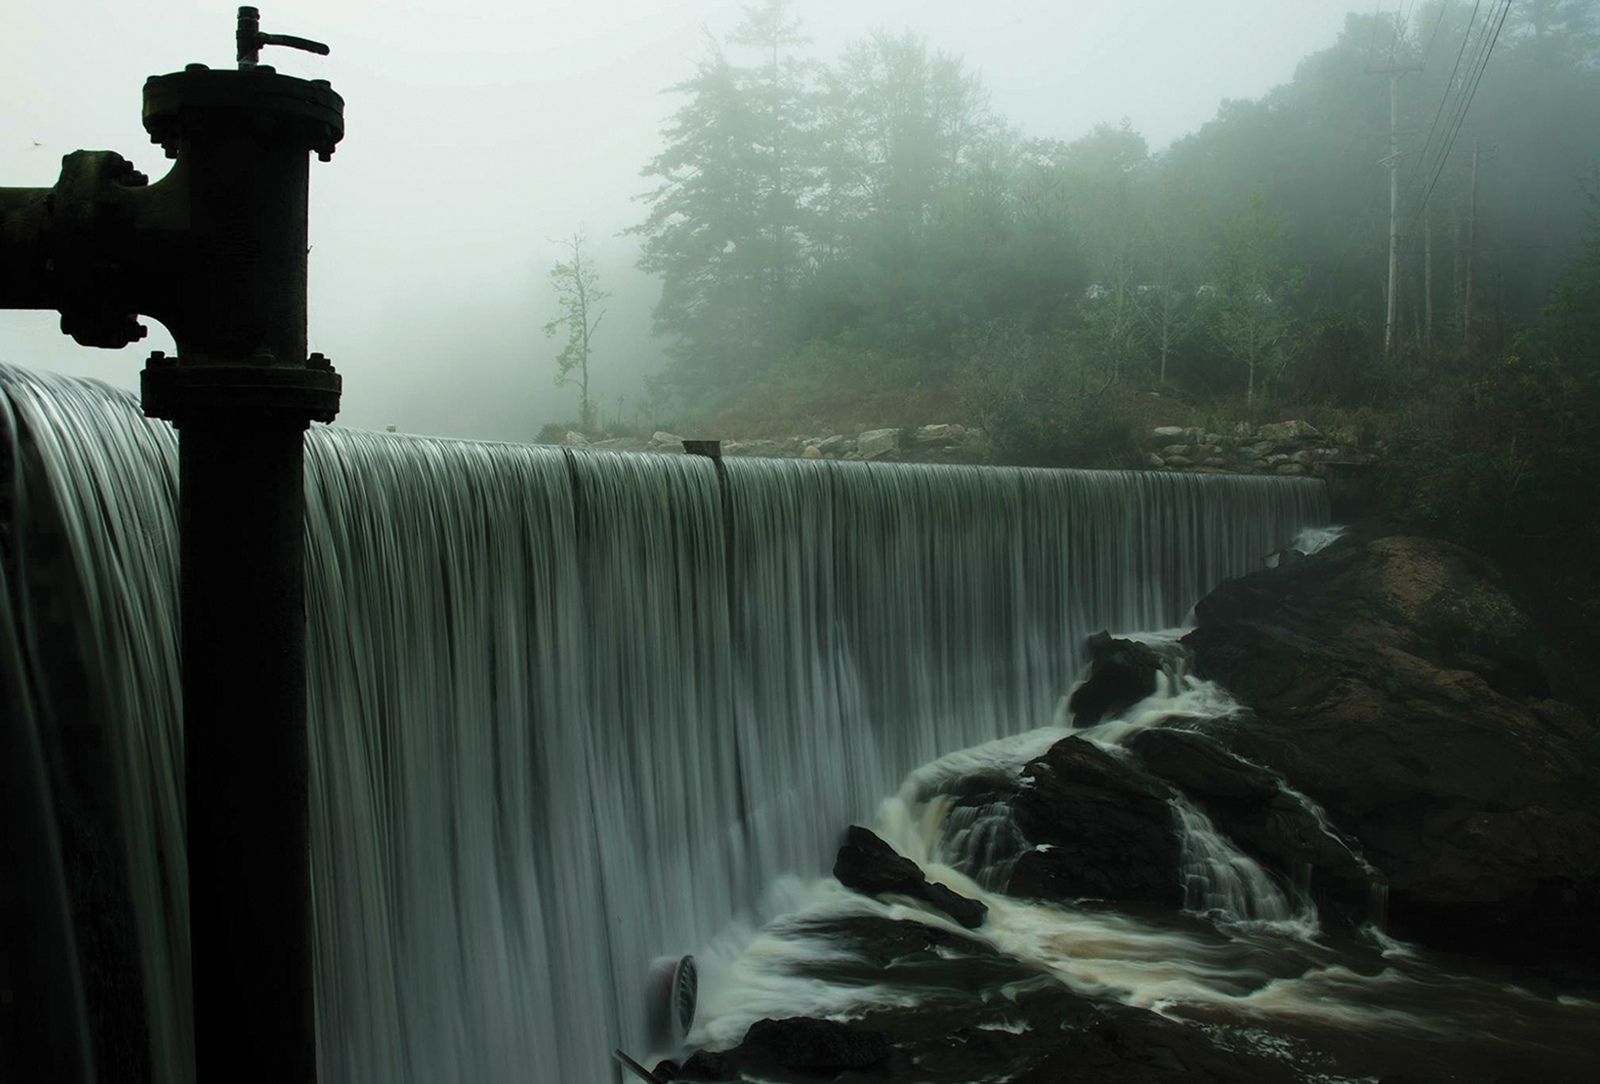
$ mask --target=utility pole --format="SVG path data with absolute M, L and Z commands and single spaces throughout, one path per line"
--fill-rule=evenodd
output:
M 1411 64 L 1368 69 L 1367 74 L 1388 75 L 1391 119 L 1390 132 L 1390 153 L 1379 163 L 1387 166 L 1390 176 L 1390 211 L 1386 314 L 1384 345 L 1386 357 L 1392 353 L 1397 308 L 1399 245 L 1399 215 L 1400 193 L 1399 170 L 1402 154 L 1399 147 L 1398 84 L 1404 74 L 1423 71 L 1423 64 Z
M 1475 136 L 1473 144 L 1473 154 L 1470 186 L 1469 190 L 1468 231 L 1465 268 L 1465 278 L 1463 304 L 1463 338 L 1462 353 L 1464 359 L 1469 358 L 1471 351 L 1471 331 L 1473 296 L 1473 279 L 1475 242 L 1476 192 L 1480 152 L 1480 140 Z
M 1431 209 L 1424 208 L 1424 301 L 1425 317 L 1423 335 L 1424 349 L 1432 349 L 1432 332 L 1434 321 L 1433 268 L 1433 234 Z

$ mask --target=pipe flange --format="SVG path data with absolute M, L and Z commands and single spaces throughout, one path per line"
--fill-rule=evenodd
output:
M 278 74 L 271 67 L 261 66 L 240 70 L 214 70 L 195 63 L 182 72 L 148 78 L 144 88 L 143 123 L 153 142 L 162 146 L 169 157 L 175 157 L 180 143 L 198 130 L 220 128 L 210 123 L 214 118 L 225 118 L 220 130 L 232 129 L 241 113 L 279 123 L 287 136 L 326 162 L 344 135 L 343 99 L 326 80 L 306 80 Z
M 141 403 L 145 415 L 170 421 L 180 426 L 189 418 L 274 417 L 290 420 L 332 423 L 338 412 L 343 379 L 321 355 L 312 355 L 306 366 L 217 363 L 191 364 L 156 353 L 141 374 Z

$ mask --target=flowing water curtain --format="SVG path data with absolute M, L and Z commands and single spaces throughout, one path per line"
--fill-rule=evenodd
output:
M 553 1059 L 572 1080 L 604 1075 L 609 1048 L 644 1035 L 643 979 L 655 953 L 689 950 L 734 915 L 751 893 L 732 720 L 722 515 L 714 466 L 700 459 L 601 455 L 567 458 L 560 451 L 322 431 L 313 439 L 308 478 L 309 588 L 321 1010 L 331 1049 L 345 1079 L 512 1080 Z
M 0 367 L 0 428 L 10 435 L 7 524 L 12 569 L 2 594 L 23 669 L 12 691 L 24 700 L 7 727 L 37 727 L 28 744 L 47 755 L 34 768 L 63 824 L 37 824 L 47 836 L 66 831 L 71 849 L 63 871 L 73 886 L 66 922 L 92 928 L 90 950 L 117 954 L 82 968 L 89 1015 L 99 1033 L 87 1038 L 101 1055 L 100 1079 L 123 1079 L 129 1064 L 146 1065 L 157 1079 L 192 1080 L 187 931 L 187 886 L 184 878 L 181 727 L 177 643 L 176 441 L 167 425 L 145 419 L 131 396 L 100 384 Z
M 1172 624 L 1221 576 L 1241 573 L 1327 511 L 1319 484 L 1262 479 L 759 461 L 712 462 L 420 439 L 316 428 L 308 439 L 308 603 L 318 1004 L 323 1070 L 329 1080 L 519 1080 L 541 1069 L 569 1079 L 605 1078 L 611 1045 L 643 1050 L 643 984 L 653 955 L 694 950 L 752 904 L 778 873 L 823 871 L 841 825 L 867 816 L 908 770 L 940 753 L 1043 723 L 1077 667 L 1080 639 L 1092 630 Z M 145 648 L 172 701 L 126 732 L 168 736 L 167 756 L 118 760 L 130 794 L 176 795 L 174 569 L 128 556 L 129 538 L 172 538 L 172 435 L 139 419 L 129 396 L 66 381 L 37 391 L 41 426 L 62 434 L 55 457 L 102 473 L 50 481 L 85 510 L 80 547 L 109 556 L 78 571 L 106 613 L 107 675 Z M 186 974 L 181 947 L 153 931 L 142 945 L 151 982 Z M 164 495 L 149 507 L 99 496 L 136 485 L 142 478 Z M 163 929 L 182 933 L 181 899 L 166 899 Z M 130 840 L 130 867 L 159 870 L 148 849 Z M 88 422 L 54 417 L 78 396 Z
M 557 451 L 319 430 L 308 447 L 308 602 L 313 749 L 313 814 L 322 1058 L 336 1080 L 492 1081 L 518 1079 L 535 1066 L 562 1066 L 564 1075 L 587 1073 L 615 1035 L 602 976 L 611 969 L 593 919 L 602 896 L 592 812 L 581 628 L 584 620 L 567 463 Z
M 992 472 L 970 467 L 876 469 L 853 464 L 840 467 L 840 548 L 845 578 L 847 648 L 856 659 L 889 774 L 879 794 L 893 793 L 905 772 L 951 748 L 960 748 L 1010 731 L 1027 717 L 1033 674 L 1016 652 L 1021 624 L 1030 618 L 1019 575 L 1020 551 L 1027 543 L 1019 523 L 1020 498 L 1014 472 Z
M 886 777 L 856 662 L 850 651 L 843 616 L 846 588 L 842 568 L 846 555 L 838 523 L 838 472 L 810 460 L 726 460 L 731 627 L 736 676 L 735 700 L 741 829 L 749 854 L 745 899 L 754 900 L 780 873 L 822 868 L 844 823 L 871 810 Z
M 715 464 L 700 457 L 592 453 L 572 456 L 585 619 L 571 631 L 587 666 L 589 757 L 596 857 L 601 871 L 601 894 L 590 902 L 597 922 L 570 932 L 603 940 L 610 962 L 613 1042 L 590 1054 L 601 1056 L 619 1041 L 641 1050 L 646 1030 L 645 976 L 655 955 L 693 951 L 748 899 L 748 846 L 740 813 L 742 786 L 735 735 L 722 507 Z

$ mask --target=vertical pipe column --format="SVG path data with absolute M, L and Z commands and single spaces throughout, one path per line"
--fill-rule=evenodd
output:
M 197 1077 L 202 1084 L 235 1078 L 269 1063 L 274 1080 L 299 1083 L 316 1078 L 308 821 L 308 758 L 305 680 L 303 421 L 221 412 L 184 418 L 180 426 L 180 503 L 182 527 L 182 637 L 187 825 Z

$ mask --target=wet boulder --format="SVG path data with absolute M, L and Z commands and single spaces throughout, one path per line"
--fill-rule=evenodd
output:
M 1127 758 L 1119 757 L 1086 740 L 1070 736 L 1024 767 L 1021 788 L 1013 798 L 1016 824 L 1032 847 L 1017 860 L 1006 892 L 1015 896 L 1061 900 L 1086 898 L 1182 905 L 1182 894 L 1177 875 L 1180 847 L 1171 805 L 1173 791 Z
M 883 1031 L 826 1019 L 793 1017 L 782 1019 L 761 1019 L 750 1026 L 739 1046 L 729 1051 L 698 1051 L 679 1068 L 677 1079 L 696 1081 L 728 1081 L 786 1071 L 798 1071 L 810 1077 L 831 1077 L 843 1071 L 869 1069 L 888 1060 L 893 1050 L 888 1035 Z
M 928 881 L 918 864 L 901 855 L 874 833 L 860 826 L 852 826 L 848 829 L 846 841 L 837 854 L 833 873 L 840 883 L 851 889 L 876 898 L 886 894 L 903 896 L 922 901 L 943 912 L 970 930 L 981 925 L 987 913 L 987 906 L 981 902 L 962 896 L 940 883 Z
M 890 1055 L 890 1043 L 884 1032 L 829 1020 L 789 1018 L 781 1020 L 765 1019 L 752 1024 L 741 1045 L 749 1060 L 758 1065 L 773 1065 L 793 1069 L 824 1070 L 861 1069 L 879 1064 Z
M 1068 704 L 1076 727 L 1090 727 L 1106 718 L 1114 717 L 1153 693 L 1161 670 L 1161 659 L 1149 646 L 1131 640 L 1114 638 L 1104 631 L 1090 637 L 1086 643 L 1090 669 L 1089 677 L 1073 693 Z
M 1283 794 L 1278 778 L 1271 772 L 1243 760 L 1200 733 L 1169 728 L 1142 730 L 1128 743 L 1151 772 L 1180 788 L 1193 797 L 1251 805 L 1281 805 L 1290 804 Z
M 1306 879 L 1323 903 L 1334 903 L 1357 922 L 1363 920 L 1373 874 L 1349 841 L 1344 839 L 1310 800 L 1287 787 L 1276 774 L 1230 752 L 1206 733 L 1169 728 L 1152 728 L 1136 734 L 1128 744 L 1148 771 L 1181 791 L 1206 814 L 1218 830 L 1243 851 L 1289 883 Z
M 1390 886 L 1390 919 L 1397 933 L 1425 942 L 1501 955 L 1600 958 L 1600 766 L 1585 750 L 1597 731 L 1580 711 L 1548 698 L 1536 628 L 1487 563 L 1460 548 L 1428 540 L 1400 537 L 1334 546 L 1307 559 L 1226 582 L 1197 606 L 1197 629 L 1185 638 L 1199 676 L 1222 682 L 1250 710 L 1212 726 L 1232 752 L 1273 772 L 1318 803 Z

